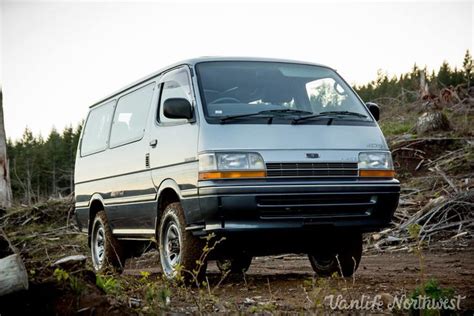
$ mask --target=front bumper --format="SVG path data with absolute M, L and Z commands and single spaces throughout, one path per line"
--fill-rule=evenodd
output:
M 197 235 L 212 233 L 226 233 L 278 231 L 298 231 L 302 232 L 321 231 L 325 228 L 330 229 L 342 228 L 364 232 L 375 231 L 388 225 L 398 204 L 400 189 L 400 183 L 396 179 L 384 180 L 357 180 L 346 181 L 271 181 L 267 180 L 257 181 L 230 180 L 224 181 L 208 181 L 200 183 L 199 192 L 199 200 L 202 223 L 188 228 Z

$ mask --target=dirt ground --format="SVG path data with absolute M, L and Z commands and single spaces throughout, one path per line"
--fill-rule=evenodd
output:
M 157 250 L 152 250 L 139 257 L 127 259 L 124 274 L 108 273 L 99 275 L 94 273 L 89 259 L 81 265 L 63 269 L 69 274 L 69 280 L 59 280 L 55 274 L 56 270 L 55 261 L 70 255 L 89 255 L 86 235 L 70 229 L 63 224 L 70 208 L 59 202 L 12 211 L 4 222 L 5 232 L 23 258 L 29 275 L 30 289 L 0 297 L 0 315 L 112 315 L 155 315 L 159 313 L 189 313 L 193 314 L 221 312 L 228 313 L 302 313 L 333 314 L 326 298 L 332 295 L 350 301 L 370 300 L 379 295 L 384 302 L 405 295 L 410 297 L 414 289 L 428 280 L 436 279 L 441 289 L 452 289 L 454 294 L 466 297 L 460 302 L 460 310 L 467 315 L 474 315 L 474 241 L 470 234 L 460 239 L 448 237 L 430 243 L 429 248 L 423 251 L 425 261 L 420 264 L 418 256 L 406 247 L 397 246 L 398 252 L 378 252 L 367 244 L 360 266 L 353 278 L 316 278 L 305 255 L 286 255 L 255 258 L 247 274 L 223 277 L 214 263 L 210 262 L 207 270 L 208 284 L 198 288 L 162 280 Z M 99 277 L 119 286 L 107 286 L 98 284 Z M 33 224 L 29 218 L 38 218 Z M 354 307 L 350 312 L 357 312 Z
M 316 279 L 306 255 L 290 255 L 255 258 L 246 276 L 229 276 L 216 288 L 222 277 L 214 262 L 210 263 L 207 269 L 210 287 L 216 298 L 215 311 L 237 310 L 258 312 L 263 311 L 310 311 L 328 295 L 341 295 L 346 299 L 359 299 L 364 295 L 370 297 L 377 295 L 384 297 L 408 295 L 420 284 L 420 266 L 419 257 L 413 253 L 396 253 L 364 254 L 360 266 L 353 278 L 343 278 Z M 442 288 L 452 288 L 456 294 L 465 296 L 460 306 L 463 311 L 474 311 L 474 252 L 471 244 L 466 250 L 438 250 L 424 253 L 425 280 L 436 279 Z M 150 252 L 139 258 L 128 260 L 125 275 L 140 275 L 141 270 L 158 274 L 160 270 L 154 263 L 158 260 L 155 252 Z M 180 310 L 180 304 L 171 298 L 170 310 Z

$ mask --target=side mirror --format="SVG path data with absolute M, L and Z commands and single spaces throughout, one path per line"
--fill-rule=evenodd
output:
M 378 121 L 380 117 L 380 110 L 379 106 L 375 103 L 371 102 L 367 102 L 366 104 L 373 117 L 374 117 L 376 121 Z
M 164 101 L 163 108 L 163 112 L 166 117 L 172 119 L 191 119 L 193 116 L 191 103 L 187 99 L 183 98 L 169 98 Z

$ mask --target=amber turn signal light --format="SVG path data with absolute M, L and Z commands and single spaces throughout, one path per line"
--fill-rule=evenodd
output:
M 395 175 L 395 171 L 393 170 L 360 170 L 359 172 L 359 176 L 362 177 L 376 177 L 393 178 Z
M 200 172 L 199 175 L 199 180 L 208 180 L 218 179 L 241 178 L 261 178 L 266 176 L 265 171 L 213 171 L 209 172 Z

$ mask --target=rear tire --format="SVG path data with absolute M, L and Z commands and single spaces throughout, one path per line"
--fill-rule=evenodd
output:
M 332 249 L 321 251 L 316 251 L 308 254 L 309 259 L 312 267 L 318 276 L 327 277 L 336 273 L 344 277 L 350 277 L 358 269 L 362 254 L 362 245 L 363 243 L 361 234 L 353 234 L 341 239 Z
M 228 273 L 229 271 L 234 274 L 243 273 L 247 272 L 251 264 L 252 260 L 252 256 L 245 253 L 240 253 L 231 257 L 218 259 L 216 262 L 219 269 L 223 273 Z
M 180 265 L 181 275 L 185 281 L 190 282 L 201 281 L 205 275 L 207 266 L 207 262 L 197 263 L 200 259 L 205 245 L 205 242 L 197 237 L 193 236 L 191 232 L 185 230 L 186 225 L 183 210 L 180 202 L 175 202 L 166 206 L 159 225 L 158 238 L 160 258 L 160 263 L 164 276 L 170 280 L 176 278 Z
M 91 253 L 93 266 L 96 272 L 106 272 L 111 269 L 117 272 L 122 272 L 125 262 L 124 250 L 119 242 L 113 235 L 109 225 L 105 211 L 99 211 L 95 217 L 92 226 L 90 244 Z

